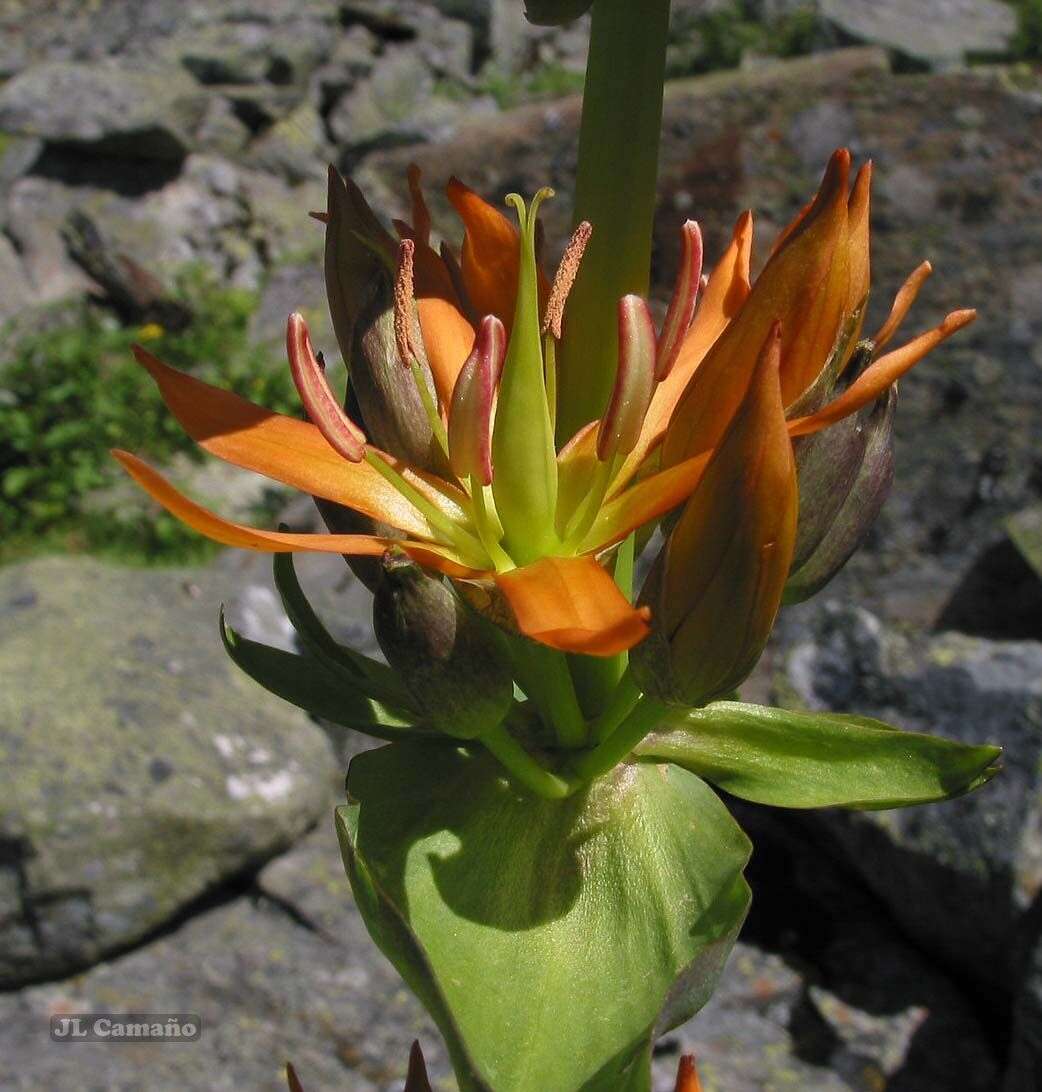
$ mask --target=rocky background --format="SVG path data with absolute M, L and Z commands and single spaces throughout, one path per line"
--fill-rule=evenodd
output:
M 867 547 L 817 600 L 788 611 L 747 695 L 802 707 L 843 709 L 1006 747 L 1006 772 L 972 799 L 897 813 L 789 815 L 734 805 L 755 840 L 753 914 L 721 989 L 705 1012 L 661 1043 L 655 1071 L 666 1090 L 680 1050 L 697 1052 L 707 1092 L 1031 1092 L 1042 1086 L 1042 74 L 1028 59 L 1042 41 L 1042 7 L 985 0 L 823 0 L 675 1 L 654 279 L 660 293 L 670 278 L 677 217 L 697 216 L 714 253 L 745 206 L 757 209 L 760 252 L 812 190 L 827 153 L 841 143 L 876 161 L 873 324 L 908 271 L 927 256 L 937 269 L 910 321 L 921 329 L 955 306 L 978 306 L 981 319 L 902 383 L 896 488 Z M 9 1089 L 282 1089 L 281 1063 L 292 1058 L 310 1090 L 400 1088 L 410 1039 L 421 1038 L 440 1088 L 452 1088 L 438 1035 L 370 943 L 351 904 L 329 820 L 349 754 L 360 745 L 267 696 L 223 660 L 214 623 L 219 601 L 250 636 L 290 644 L 263 558 L 228 553 L 203 566 L 144 570 L 77 555 L 25 557 L 0 572 L 0 1084 Z M 454 230 L 436 189 L 454 172 L 491 197 L 551 183 L 561 196 L 547 207 L 548 237 L 559 247 L 566 224 L 585 36 L 583 25 L 553 33 L 526 28 L 512 0 L 7 0 L 0 4 L 0 302 L 4 354 L 28 331 L 89 311 L 126 327 L 190 324 L 175 276 L 189 262 L 258 295 L 248 333 L 258 360 L 266 359 L 290 309 L 304 308 L 329 354 L 319 258 L 324 163 L 352 170 L 384 214 L 402 211 L 406 164 L 423 166 L 440 226 Z M 199 1012 L 204 1034 L 194 1046 L 56 1046 L 47 1039 L 48 1014 L 90 1010 Z M 338 559 L 302 557 L 298 568 L 332 628 L 364 649 L 373 646 L 364 594 Z M 238 475 L 175 463 L 180 481 L 229 510 L 249 511 L 257 492 Z M 40 362 L 55 386 L 64 382 L 61 360 Z M 315 518 L 297 501 L 287 517 L 302 526 Z

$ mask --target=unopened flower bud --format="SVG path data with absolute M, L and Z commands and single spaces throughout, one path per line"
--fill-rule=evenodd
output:
M 398 246 L 383 228 L 356 187 L 331 167 L 329 174 L 328 208 L 326 220 L 325 273 L 330 312 L 343 359 L 348 363 L 352 390 L 360 411 L 367 436 L 379 448 L 420 468 L 431 469 L 437 465 L 437 445 L 412 372 L 401 364 L 396 347 L 394 301 L 394 265 Z M 433 381 L 426 363 L 420 362 L 421 374 L 433 391 Z
M 797 490 L 792 446 L 786 429 L 779 382 L 780 333 L 776 323 L 765 342 L 748 392 L 739 411 L 659 555 L 641 593 L 640 603 L 652 608 L 651 636 L 631 651 L 630 662 L 640 689 L 668 703 L 699 706 L 732 692 L 755 666 L 774 622 L 791 561 L 797 523 Z
M 497 631 L 466 606 L 443 579 L 429 576 L 402 553 L 392 550 L 383 557 L 383 576 L 374 598 L 374 628 L 379 644 L 392 667 L 398 672 L 426 723 L 437 730 L 459 738 L 474 738 L 503 721 L 513 699 L 512 671 L 500 649 Z
M 797 441 L 796 462 L 800 501 L 799 521 L 793 561 L 783 599 L 788 604 L 805 601 L 826 585 L 848 560 L 872 526 L 889 492 L 893 478 L 893 426 L 897 396 L 893 387 L 875 404 L 821 432 Z

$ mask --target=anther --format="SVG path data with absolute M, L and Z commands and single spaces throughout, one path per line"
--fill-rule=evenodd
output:
M 565 251 L 557 270 L 546 309 L 542 330 L 543 334 L 550 332 L 556 341 L 562 338 L 562 328 L 565 305 L 576 278 L 584 252 L 592 233 L 592 225 L 584 220 L 577 226 Z

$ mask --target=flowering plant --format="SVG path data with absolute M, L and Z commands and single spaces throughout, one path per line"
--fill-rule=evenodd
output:
M 229 655 L 264 686 L 309 711 L 390 742 L 353 760 L 337 820 L 347 873 L 371 934 L 439 1023 L 463 1089 L 649 1089 L 651 1043 L 707 1001 L 749 906 L 743 871 L 751 846 L 708 783 L 745 799 L 786 807 L 893 807 L 942 799 L 979 787 L 997 771 L 998 748 L 965 746 L 853 716 L 788 712 L 739 702 L 737 690 L 757 662 L 781 605 L 811 596 L 845 563 L 881 506 L 891 479 L 895 381 L 975 315 L 962 310 L 896 349 L 887 350 L 930 269 L 927 263 L 911 274 L 878 332 L 861 336 L 869 285 L 870 163 L 852 176 L 848 151 L 833 154 L 816 195 L 781 235 L 756 281 L 750 277 L 753 217 L 745 213 L 706 277 L 699 225 L 679 224 L 680 272 L 660 325 L 646 300 L 668 2 L 596 0 L 580 150 L 575 231 L 552 280 L 540 259 L 539 207 L 552 193 L 507 197 L 514 221 L 455 178 L 446 192 L 463 225 L 462 246 L 436 245 L 418 171 L 410 170 L 411 218 L 389 233 L 352 182 L 329 169 L 325 262 L 330 314 L 350 379 L 346 401 L 335 397 L 301 315 L 289 316 L 286 348 L 305 419 L 277 415 L 168 367 L 141 347 L 136 355 L 187 432 L 209 453 L 315 495 L 330 531 L 316 535 L 241 526 L 197 505 L 129 452 L 116 455 L 137 482 L 186 524 L 222 543 L 274 553 L 276 583 L 303 644 L 299 655 L 264 647 L 221 625 Z M 374 623 L 386 665 L 337 644 L 311 609 L 293 575 L 293 551 L 341 552 L 374 590 Z M 656 529 L 662 533 L 647 579 L 634 590 L 635 557 Z M 553 22 L 554 3 L 529 4 Z

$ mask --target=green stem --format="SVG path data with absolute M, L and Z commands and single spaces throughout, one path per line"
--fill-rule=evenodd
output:
M 493 520 L 488 510 L 484 488 L 480 480 L 475 476 L 470 477 L 470 491 L 475 525 L 481 542 L 498 572 L 505 572 L 515 567 L 513 561 L 501 546 L 499 534 L 493 525 Z
M 587 738 L 586 726 L 564 654 L 521 638 L 510 643 L 517 677 L 527 696 L 535 703 L 547 724 L 555 733 L 561 748 L 576 749 L 585 745 Z
M 641 693 L 633 678 L 631 673 L 627 670 L 618 681 L 602 713 L 591 725 L 590 734 L 595 744 L 600 744 L 610 737 L 632 712 L 642 697 Z
M 667 707 L 657 700 L 645 696 L 637 703 L 629 714 L 615 730 L 600 744 L 576 760 L 571 767 L 582 780 L 590 781 L 608 772 L 621 762 L 659 722 Z
M 423 515 L 434 531 L 438 532 L 469 561 L 477 561 L 479 567 L 483 562 L 484 549 L 477 539 L 440 510 L 417 489 L 409 483 L 399 471 L 384 458 L 371 450 L 366 451 L 366 461 Z
M 607 712 L 607 704 L 617 698 L 616 689 L 624 679 L 628 664 L 628 652 L 623 652 L 611 657 L 596 657 L 577 655 L 569 655 L 569 663 L 576 690 L 584 713 L 588 719 L 596 718 L 601 719 Z M 614 572 L 616 583 L 628 600 L 632 600 L 634 560 L 634 536 L 630 535 L 619 547 L 615 559 Z M 633 686 L 633 701 L 640 695 Z M 594 725 L 593 738 L 600 739 Z
M 647 294 L 648 289 L 670 0 L 595 0 L 580 133 L 575 222 L 590 220 L 594 229 L 569 300 L 560 360 L 558 423 L 558 439 L 567 439 L 588 422 L 602 416 L 612 389 L 617 359 L 616 300 L 628 293 Z
M 575 787 L 569 782 L 545 769 L 519 744 L 504 726 L 501 724 L 481 735 L 480 740 L 517 781 L 537 795 L 549 799 L 561 799 L 569 795 Z

